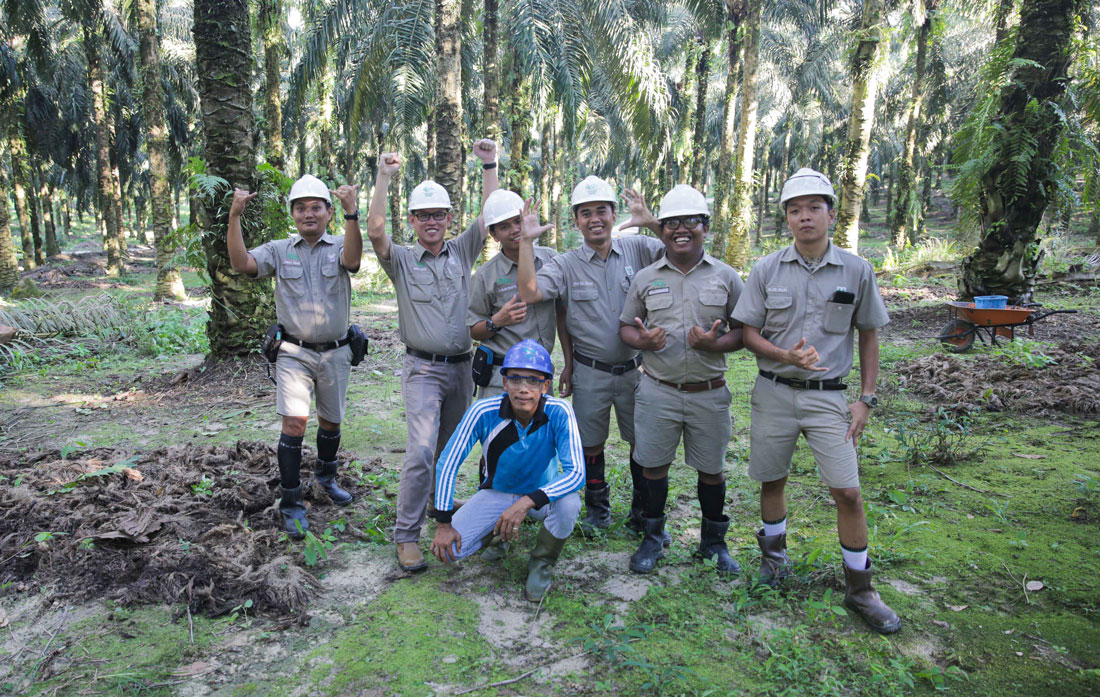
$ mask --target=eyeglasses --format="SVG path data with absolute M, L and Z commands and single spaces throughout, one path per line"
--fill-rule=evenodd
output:
M 447 211 L 437 211 L 433 212 L 415 212 L 414 215 L 419 222 L 426 222 L 429 220 L 441 221 L 445 219 L 449 212 Z
M 670 230 L 676 230 L 683 226 L 686 229 L 693 229 L 706 222 L 707 218 L 700 216 L 691 216 L 683 218 L 672 218 L 661 221 L 663 226 Z
M 542 385 L 548 379 L 538 376 L 512 376 L 504 375 L 504 379 L 516 386 L 520 386 L 525 385 L 529 387 L 536 388 Z

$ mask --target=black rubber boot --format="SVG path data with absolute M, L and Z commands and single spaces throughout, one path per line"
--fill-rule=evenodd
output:
M 494 535 L 490 533 L 483 538 L 482 550 L 480 554 L 481 558 L 488 562 L 496 562 L 501 560 L 506 556 L 509 549 L 509 543 L 502 540 L 500 536 Z
M 279 504 L 285 531 L 291 539 L 298 540 L 304 539 L 305 533 L 308 529 L 308 521 L 306 515 L 306 508 L 302 502 L 303 486 L 299 486 L 290 490 L 280 486 L 281 498 Z
M 716 563 L 716 569 L 720 572 L 728 574 L 736 574 L 740 572 L 740 566 L 729 553 L 725 541 L 729 525 L 728 516 L 725 521 L 714 521 L 703 517 L 701 521 L 700 544 L 695 553 L 699 557 L 706 559 L 714 559 Z
M 646 490 L 634 488 L 633 491 L 632 502 L 628 518 L 625 524 L 626 527 L 640 535 L 644 533 L 644 509 L 646 497 Z M 664 548 L 669 548 L 671 541 L 671 535 L 666 529 L 662 534 L 662 544 Z
M 339 463 L 335 461 L 328 462 L 318 461 L 314 470 L 315 478 L 336 505 L 344 506 L 349 504 L 353 501 L 353 496 L 338 485 L 336 481 L 336 475 Z
M 540 602 L 550 587 L 552 578 L 551 573 L 552 567 L 558 559 L 567 540 L 554 537 L 544 525 L 540 527 L 535 546 L 530 555 L 528 575 L 525 586 L 525 597 L 532 602 Z
M 607 529 L 611 522 L 611 517 L 609 497 L 611 488 L 605 483 L 603 487 L 599 489 L 585 488 L 584 496 L 586 509 L 586 516 L 578 522 L 584 535 L 590 535 L 597 529 Z
M 653 572 L 658 562 L 665 554 L 664 546 L 662 542 L 666 517 L 662 516 L 658 518 L 642 518 L 644 529 L 643 539 L 638 549 L 631 557 L 629 566 L 630 570 L 636 573 L 647 574 Z

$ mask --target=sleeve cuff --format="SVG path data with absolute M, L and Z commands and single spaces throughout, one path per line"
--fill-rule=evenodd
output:
M 451 524 L 454 511 L 452 510 L 444 511 L 438 510 L 433 511 L 432 516 L 435 519 L 437 523 Z
M 538 510 L 549 503 L 549 498 L 545 492 L 540 489 L 526 495 L 535 503 L 534 509 Z

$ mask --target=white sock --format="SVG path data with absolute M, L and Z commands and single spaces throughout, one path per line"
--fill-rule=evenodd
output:
M 766 536 L 771 536 L 783 534 L 787 531 L 787 520 L 785 516 L 783 519 L 775 523 L 768 523 L 762 520 L 763 534 Z
M 868 551 L 866 547 L 861 550 L 856 551 L 850 550 L 842 545 L 842 553 L 845 564 L 848 568 L 861 571 L 865 570 L 867 566 L 868 556 Z

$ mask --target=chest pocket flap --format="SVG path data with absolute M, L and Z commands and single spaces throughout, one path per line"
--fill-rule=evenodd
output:
M 662 294 L 645 296 L 645 306 L 648 311 L 654 311 L 666 309 L 672 306 L 674 299 L 671 293 L 666 293 Z
M 699 296 L 701 304 L 708 306 L 725 306 L 728 297 L 727 293 L 721 290 L 706 290 L 700 292 Z
M 598 290 L 594 287 L 583 286 L 579 287 L 575 286 L 571 288 L 570 295 L 570 300 L 585 301 L 593 301 L 598 300 L 599 294 Z
M 792 304 L 793 300 L 793 296 L 789 293 L 769 293 L 765 298 L 764 307 L 769 310 L 780 310 L 789 308 Z
M 408 287 L 411 301 L 426 303 L 431 302 L 434 293 L 435 279 L 431 271 L 427 269 L 416 271 L 415 269 L 409 276 Z

